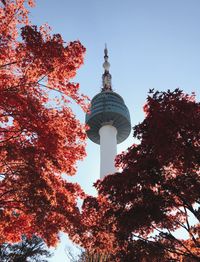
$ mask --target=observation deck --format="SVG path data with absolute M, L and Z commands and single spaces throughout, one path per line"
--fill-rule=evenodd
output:
M 91 128 L 87 132 L 88 137 L 96 144 L 100 144 L 100 138 L 99 131 L 101 127 L 105 125 L 109 125 L 114 126 L 117 130 L 117 144 L 122 142 L 129 136 L 131 129 L 131 124 L 129 111 L 124 102 L 123 98 L 118 94 L 112 91 L 111 87 L 110 89 L 104 89 L 92 99 L 90 113 L 86 115 L 86 124 Z

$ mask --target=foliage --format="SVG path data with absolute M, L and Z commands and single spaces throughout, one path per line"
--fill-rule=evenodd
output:
M 116 163 L 118 168 L 122 168 L 122 172 L 107 176 L 104 180 L 95 183 L 100 195 L 97 199 L 86 199 L 83 213 L 87 214 L 88 220 L 93 213 L 97 219 L 96 223 L 89 222 L 80 242 L 88 249 L 104 252 L 109 251 L 114 261 L 200 261 L 200 255 L 200 185 L 200 104 L 195 101 L 194 95 L 190 96 L 177 89 L 173 92 L 153 92 L 148 96 L 147 103 L 144 108 L 146 117 L 142 123 L 134 127 L 134 137 L 140 140 L 140 144 L 135 144 L 126 151 L 117 157 Z M 185 240 L 175 234 L 176 229 L 182 229 L 189 238 Z M 101 225 L 102 234 L 98 236 L 99 225 Z M 195 222 L 195 225 L 191 224 L 191 216 Z
M 66 45 L 60 34 L 51 35 L 48 26 L 37 27 L 29 24 L 27 5 L 33 6 L 34 2 L 30 0 L 6 0 L 0 2 L 0 177 L 0 243 L 20 241 L 21 235 L 31 236 L 35 233 L 46 241 L 48 245 L 55 245 L 58 239 L 57 235 L 60 230 L 70 234 L 71 230 L 79 224 L 80 215 L 77 206 L 77 199 L 82 198 L 84 194 L 78 185 L 69 183 L 61 177 L 62 172 L 72 176 L 76 171 L 76 162 L 85 156 L 85 127 L 76 118 L 70 107 L 70 101 L 74 101 L 86 111 L 86 97 L 79 94 L 79 85 L 70 81 L 76 74 L 77 70 L 83 62 L 85 49 L 78 40 Z
M 72 252 L 70 248 L 67 248 L 66 251 L 66 253 L 71 262 L 105 262 L 109 261 L 109 255 L 95 253 L 91 253 L 81 248 L 79 248 L 79 253 L 80 254 L 76 255 Z
M 42 240 L 36 236 L 31 237 L 33 238 L 28 239 L 27 237 L 23 236 L 21 241 L 22 242 L 11 245 L 12 244 L 4 244 L 0 246 L 0 260 L 3 262 L 23 262 L 27 261 L 38 262 L 44 262 L 48 260 L 44 259 L 51 256 L 51 254 Z

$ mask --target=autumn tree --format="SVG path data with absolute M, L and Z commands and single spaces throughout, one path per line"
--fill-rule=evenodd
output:
M 80 215 L 77 206 L 77 199 L 82 198 L 84 194 L 78 185 L 70 183 L 60 176 L 64 173 L 71 176 L 76 173 L 76 162 L 85 156 L 85 127 L 76 118 L 70 107 L 70 102 L 73 101 L 86 110 L 86 97 L 79 93 L 79 84 L 70 81 L 76 74 L 77 69 L 82 65 L 85 49 L 78 40 L 65 44 L 60 34 L 51 35 L 48 26 L 37 27 L 30 24 L 28 17 L 28 4 L 30 9 L 35 3 L 31 0 L 6 0 L 0 2 L 0 177 L 0 243 L 20 241 L 22 233 L 28 237 L 36 234 L 45 240 L 48 245 L 54 245 L 58 239 L 57 232 L 62 231 L 70 234 L 71 230 L 79 224 Z
M 87 223 L 87 232 L 82 235 L 82 245 L 89 249 L 106 252 L 106 243 L 110 243 L 108 246 L 112 261 L 139 261 L 143 262 L 154 261 L 200 261 L 200 103 L 195 102 L 195 96 L 185 94 L 177 88 L 174 92 L 150 92 L 144 109 L 146 116 L 142 123 L 134 127 L 134 138 L 139 140 L 139 144 L 133 144 L 128 150 L 117 157 L 116 164 L 123 171 L 106 177 L 95 184 L 99 194 L 98 198 L 86 199 L 83 213 L 87 214 L 87 218 L 91 219 L 92 214 L 97 214 L 98 224 L 93 223 L 91 228 Z M 186 240 L 181 235 L 177 236 L 176 231 L 182 229 L 182 235 L 187 236 Z M 96 238 L 100 222 L 102 234 Z M 101 199 L 104 199 L 103 205 Z
M 3 262 L 23 262 L 27 261 L 38 262 L 47 262 L 46 258 L 50 257 L 51 253 L 48 249 L 44 242 L 39 237 L 35 236 L 32 236 L 29 240 L 26 236 L 22 236 L 22 241 L 18 243 L 14 244 L 9 244 L 5 243 L 0 246 L 0 261 Z

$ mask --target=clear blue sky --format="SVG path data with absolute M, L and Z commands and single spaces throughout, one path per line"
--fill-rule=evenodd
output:
M 130 111 L 133 126 L 142 121 L 144 117 L 142 109 L 149 89 L 153 88 L 162 91 L 179 87 L 188 93 L 195 92 L 199 101 L 200 93 L 200 0 L 194 0 L 90 0 L 43 0 L 37 2 L 36 8 L 31 11 L 31 19 L 34 24 L 40 25 L 47 22 L 52 28 L 53 33 L 60 33 L 66 42 L 79 39 L 87 49 L 85 63 L 79 71 L 75 80 L 80 83 L 82 92 L 91 98 L 100 90 L 101 82 L 104 43 L 107 43 L 111 66 L 110 70 L 113 80 L 113 87 L 124 99 Z M 88 155 L 86 159 L 78 165 L 78 173 L 71 181 L 78 181 L 88 193 L 95 193 L 92 185 L 99 177 L 99 147 L 88 140 L 87 151 Z M 63 252 L 63 243 L 58 250 L 56 256 L 50 261 L 68 261 Z M 133 143 L 132 134 L 125 142 L 118 146 L 119 153 Z M 75 108 L 77 116 L 84 122 L 84 114 L 79 108 Z

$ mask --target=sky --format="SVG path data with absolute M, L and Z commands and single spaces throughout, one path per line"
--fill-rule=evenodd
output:
M 199 101 L 200 94 L 200 0 L 97 0 L 43 0 L 36 2 L 36 7 L 31 10 L 30 17 L 33 24 L 40 25 L 47 23 L 51 26 L 53 33 L 60 33 L 66 42 L 78 40 L 86 47 L 86 52 L 84 64 L 78 71 L 74 81 L 80 83 L 80 91 L 91 98 L 100 91 L 101 83 L 104 46 L 107 42 L 113 89 L 123 97 L 126 104 L 130 111 L 132 126 L 136 125 L 144 119 L 143 107 L 146 101 L 148 90 L 153 88 L 160 91 L 173 90 L 178 87 L 188 93 L 195 92 Z M 88 194 L 93 194 L 97 193 L 92 185 L 99 177 L 99 146 L 87 140 L 87 156 L 85 160 L 79 163 L 77 174 L 70 181 L 78 182 Z M 62 236 L 62 241 L 54 255 L 49 261 L 53 262 L 68 261 L 64 249 L 71 243 Z M 128 139 L 118 146 L 118 154 L 135 142 L 131 133 Z M 85 122 L 85 114 L 80 108 L 74 106 L 75 113 L 81 121 Z

